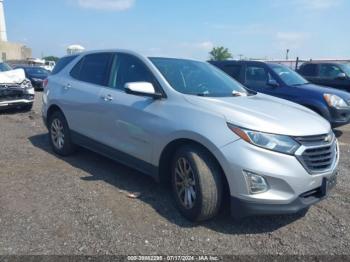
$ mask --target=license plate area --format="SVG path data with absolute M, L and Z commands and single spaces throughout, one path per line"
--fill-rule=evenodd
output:
M 327 196 L 332 189 L 336 186 L 337 182 L 337 180 L 338 172 L 335 172 L 332 176 L 328 178 L 324 178 L 323 180 L 322 187 L 322 194 L 323 196 Z

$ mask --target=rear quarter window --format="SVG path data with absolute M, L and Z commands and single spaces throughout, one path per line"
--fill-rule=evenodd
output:
M 58 74 L 60 72 L 71 62 L 77 57 L 79 56 L 66 56 L 68 57 L 64 57 L 59 60 L 53 70 L 51 74 L 52 75 Z

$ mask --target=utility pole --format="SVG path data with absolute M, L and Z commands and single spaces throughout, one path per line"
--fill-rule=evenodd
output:
M 287 49 L 286 52 L 286 60 L 289 60 L 289 55 L 290 49 Z

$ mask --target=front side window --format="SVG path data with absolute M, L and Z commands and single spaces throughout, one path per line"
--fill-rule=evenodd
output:
M 152 83 L 156 88 L 157 86 L 155 78 L 151 72 L 141 60 L 131 55 L 125 54 L 118 54 L 115 59 L 112 71 L 111 81 L 110 86 L 113 88 L 124 90 L 126 83 L 139 82 L 145 82 Z
M 253 84 L 266 85 L 269 79 L 269 74 L 265 69 L 265 68 L 258 66 L 247 66 L 246 69 L 246 82 L 249 86 L 249 84 Z
M 339 74 L 343 73 L 341 69 L 338 66 L 334 65 L 325 64 L 320 66 L 320 76 L 321 78 L 334 79 L 338 77 L 339 75 Z
M 271 69 L 275 72 L 286 85 L 291 86 L 295 86 L 308 84 L 308 81 L 300 75 L 294 71 L 289 68 L 285 66 L 279 65 L 269 65 Z
M 203 62 L 182 59 L 164 58 L 149 58 L 158 69 L 173 88 L 177 91 L 184 94 L 213 97 L 223 97 L 235 95 L 236 93 L 248 94 L 247 90 L 242 85 L 220 70 L 213 66 Z
M 350 77 L 350 64 L 344 64 L 340 65 L 341 68 L 348 77 Z

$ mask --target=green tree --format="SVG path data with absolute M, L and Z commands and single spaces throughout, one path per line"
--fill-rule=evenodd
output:
M 232 55 L 229 51 L 228 49 L 222 46 L 220 47 L 214 47 L 211 52 L 210 50 L 209 56 L 210 54 L 210 60 L 213 61 L 222 61 L 227 60 L 234 57 Z
M 47 61 L 53 61 L 57 63 L 57 62 L 59 59 L 59 57 L 53 56 L 49 56 L 42 58 Z

